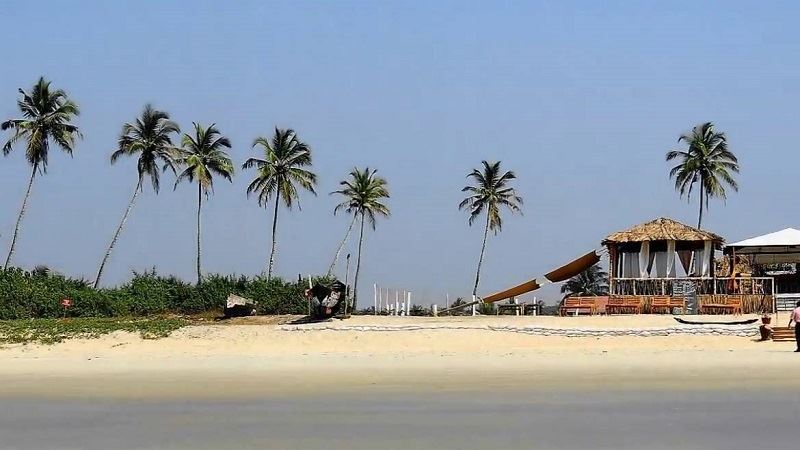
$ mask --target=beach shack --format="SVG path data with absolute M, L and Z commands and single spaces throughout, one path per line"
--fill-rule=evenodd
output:
M 724 254 L 728 260 L 726 265 L 729 271 L 728 275 L 744 280 L 755 275 L 767 276 L 774 279 L 775 304 L 778 311 L 790 311 L 800 299 L 800 272 L 798 268 L 800 264 L 800 230 L 792 228 L 787 228 L 782 230 L 750 238 L 727 245 L 724 249 Z
M 642 313 L 669 312 L 715 314 L 735 314 L 773 311 L 774 278 L 769 277 L 748 276 L 746 280 L 736 274 L 720 277 L 715 269 L 715 254 L 723 249 L 724 239 L 719 235 L 693 227 L 668 218 L 660 218 L 611 234 L 602 241 L 609 253 L 609 296 L 607 312 Z

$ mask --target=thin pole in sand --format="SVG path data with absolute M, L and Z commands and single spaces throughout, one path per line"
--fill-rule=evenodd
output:
M 396 289 L 395 292 L 395 304 L 394 315 L 397 316 L 399 312 L 399 293 Z
M 375 283 L 373 284 L 374 288 L 374 304 L 373 311 L 374 315 L 377 315 L 377 284 Z
M 410 315 L 411 305 L 411 294 L 410 290 L 407 294 L 406 309 L 406 316 L 408 316 Z
M 349 304 L 348 294 L 349 290 L 349 285 L 348 287 L 349 280 L 350 254 L 349 252 L 346 257 L 346 263 L 345 286 L 345 312 L 344 316 L 346 317 L 348 316 Z
M 311 317 L 311 297 L 310 294 L 307 298 L 307 315 Z M 309 273 L 308 277 L 309 291 L 313 288 L 311 275 Z
M 378 287 L 377 289 L 378 293 L 378 308 L 381 309 L 382 309 L 383 305 L 383 299 L 382 292 L 382 288 Z

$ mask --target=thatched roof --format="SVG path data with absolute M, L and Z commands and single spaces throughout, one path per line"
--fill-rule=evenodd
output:
M 616 243 L 642 242 L 645 241 L 664 241 L 668 240 L 683 241 L 702 241 L 711 240 L 718 244 L 724 242 L 723 238 L 715 234 L 692 227 L 671 219 L 662 217 L 652 221 L 637 225 L 627 230 L 616 232 L 608 236 L 603 242 L 604 245 Z

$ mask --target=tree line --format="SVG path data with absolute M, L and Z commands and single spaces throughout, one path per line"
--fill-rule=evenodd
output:
M 230 156 L 231 142 L 213 123 L 207 126 L 194 122 L 190 131 L 180 136 L 181 128 L 168 114 L 148 104 L 134 121 L 123 124 L 116 146 L 110 157 L 111 165 L 124 157 L 136 158 L 137 173 L 133 191 L 118 225 L 100 262 L 93 286 L 99 287 L 105 269 L 138 197 L 148 184 L 156 195 L 160 189 L 162 172 L 172 172 L 175 176 L 174 189 L 182 182 L 197 184 L 196 225 L 196 283 L 202 283 L 202 208 L 213 192 L 215 177 L 232 182 L 236 169 Z M 1 122 L 0 129 L 12 133 L 2 149 L 4 155 L 10 154 L 20 141 L 24 141 L 25 156 L 30 166 L 30 175 L 22 204 L 16 220 L 9 250 L 3 268 L 8 269 L 11 265 L 35 178 L 47 173 L 49 151 L 52 144 L 71 156 L 82 133 L 74 123 L 81 110 L 63 89 L 55 89 L 42 76 L 29 91 L 20 89 L 17 105 L 22 117 Z M 263 208 L 273 207 L 271 244 L 265 270 L 268 279 L 272 277 L 277 247 L 277 224 L 281 202 L 288 211 L 296 204 L 300 190 L 316 195 L 317 177 L 313 170 L 312 148 L 293 130 L 276 128 L 271 137 L 261 136 L 255 138 L 251 146 L 259 155 L 247 159 L 240 167 L 255 173 L 245 192 Z M 678 139 L 688 148 L 667 152 L 666 161 L 679 161 L 668 173 L 680 195 L 690 199 L 695 185 L 700 186 L 698 229 L 710 198 L 726 198 L 725 186 L 739 190 L 733 175 L 739 172 L 738 160 L 728 149 L 725 134 L 715 130 L 712 123 L 703 123 Z M 468 212 L 470 226 L 483 215 L 483 235 L 472 293 L 477 294 L 489 232 L 496 234 L 502 230 L 502 210 L 522 213 L 523 199 L 511 184 L 516 178 L 515 172 L 501 169 L 501 161 L 485 161 L 467 174 L 469 184 L 462 189 L 466 196 L 457 207 Z M 343 249 L 357 224 L 359 233 L 353 293 L 355 306 L 366 224 L 375 229 L 378 217 L 390 217 L 390 209 L 386 203 L 390 195 L 387 181 L 374 169 L 356 167 L 339 184 L 340 188 L 330 193 L 341 198 L 333 213 L 344 212 L 351 216 L 347 230 L 334 255 L 327 274 L 332 274 Z

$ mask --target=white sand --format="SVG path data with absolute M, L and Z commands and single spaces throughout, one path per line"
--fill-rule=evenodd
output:
M 72 340 L 56 345 L 14 345 L 0 349 L 0 396 L 70 396 L 147 398 L 168 396 L 193 398 L 312 394 L 323 391 L 345 391 L 369 389 L 399 391 L 494 389 L 503 390 L 536 387 L 555 389 L 647 389 L 663 387 L 687 389 L 751 389 L 800 387 L 793 370 L 800 356 L 793 353 L 794 343 L 755 342 L 752 338 L 707 336 L 574 338 L 537 336 L 484 330 L 429 329 L 404 332 L 326 331 L 282 331 L 276 319 L 255 318 L 220 324 L 187 327 L 162 340 L 143 340 L 129 333 L 117 333 L 97 339 Z M 582 317 L 578 318 L 528 317 L 399 318 L 367 316 L 332 322 L 333 326 L 388 324 L 495 325 L 616 328 L 674 326 L 671 316 Z

